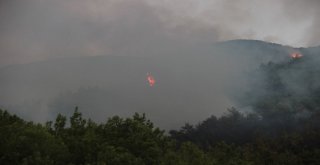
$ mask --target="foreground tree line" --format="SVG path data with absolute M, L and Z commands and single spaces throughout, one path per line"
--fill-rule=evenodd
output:
M 153 125 L 144 114 L 135 114 L 129 118 L 121 118 L 117 116 L 110 118 L 104 123 L 99 124 L 89 119 L 84 119 L 81 113 L 76 109 L 68 121 L 66 116 L 59 114 L 54 122 L 48 122 L 44 125 L 26 121 L 5 111 L 0 110 L 0 164 L 4 165 L 25 164 L 39 165 L 62 164 L 84 164 L 111 165 L 127 164 L 148 165 L 154 164 L 175 165 L 207 165 L 224 164 L 228 165 L 273 164 L 320 164 L 320 134 L 319 125 L 320 114 L 313 113 L 312 117 L 286 120 L 267 121 L 254 114 L 245 115 L 233 109 L 220 118 L 213 116 L 195 126 L 187 124 L 179 130 L 173 130 L 168 134 Z

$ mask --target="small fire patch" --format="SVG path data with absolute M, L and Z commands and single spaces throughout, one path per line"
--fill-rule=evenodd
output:
M 156 82 L 153 76 L 149 73 L 147 73 L 147 80 L 151 88 L 152 87 L 154 86 Z
M 290 57 L 293 59 L 298 59 L 302 57 L 303 57 L 303 55 L 299 53 L 293 53 L 289 55 L 291 56 Z

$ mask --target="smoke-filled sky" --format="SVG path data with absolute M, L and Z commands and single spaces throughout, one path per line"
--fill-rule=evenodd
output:
M 320 0 L 261 0 L 257 1 L 249 0 L 203 0 L 199 1 L 187 0 L 70 0 L 0 0 L 0 66 L 19 63 L 23 63 L 69 56 L 123 55 L 149 55 L 186 53 L 182 50 L 200 44 L 211 44 L 215 42 L 236 39 L 256 39 L 294 46 L 315 46 L 320 44 L 320 16 Z

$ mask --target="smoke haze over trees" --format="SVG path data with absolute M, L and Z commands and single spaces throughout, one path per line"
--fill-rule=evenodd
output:
M 295 46 L 315 46 L 319 45 L 319 0 L 264 0 L 260 1 L 240 0 L 236 2 L 228 0 L 205 0 L 201 2 L 196 2 L 192 0 L 161 0 L 157 1 L 143 0 L 133 0 L 129 1 L 123 0 L 71 0 L 67 1 L 61 0 L 52 1 L 48 0 L 1 0 L 0 5 L 0 20 L 1 24 L 0 31 L 0 49 L 1 57 L 0 66 L 66 57 L 75 56 L 120 55 L 130 55 L 159 56 L 177 54 L 181 55 L 189 52 L 191 46 L 196 47 L 203 44 L 210 44 L 214 42 L 240 38 L 247 39 L 255 39 Z
M 288 55 L 295 51 L 317 56 L 319 48 L 293 48 L 303 46 L 308 47 L 318 45 L 319 32 L 318 1 L 314 0 L 301 1 L 277 0 L 252 2 L 248 0 L 232 1 L 219 0 L 198 2 L 175 0 L 171 1 L 161 0 L 156 2 L 147 0 L 94 0 L 90 1 L 82 0 L 57 1 L 43 0 L 2 0 L 0 4 L 0 57 L 0 106 L 29 119 L 43 122 L 52 118 L 58 113 L 71 114 L 70 109 L 78 104 L 83 110 L 84 115 L 101 121 L 105 115 L 116 115 L 129 116 L 136 112 L 146 112 L 155 123 L 162 124 L 162 118 L 169 118 L 166 128 L 179 126 L 187 121 L 193 123 L 203 119 L 212 114 L 221 115 L 228 108 L 234 106 L 240 109 L 252 109 L 247 105 L 243 105 L 241 98 L 251 84 L 250 76 L 263 64 L 289 61 Z M 145 79 L 148 72 L 152 73 L 157 82 L 153 89 L 147 88 Z M 223 41 L 240 38 L 247 39 L 255 39 L 283 44 L 279 45 L 247 40 Z M 262 75 L 256 79 L 264 79 Z M 178 117 L 180 113 L 186 115 Z
M 267 92 L 273 92 L 264 85 L 265 79 L 278 76 L 290 92 L 301 89 L 295 92 L 307 92 L 305 96 L 309 94 L 304 83 L 306 72 L 310 72 L 310 82 L 317 85 L 317 80 L 313 70 L 317 70 L 317 55 L 319 51 L 318 47 L 300 49 L 257 41 L 243 40 L 237 40 L 210 45 L 204 45 L 195 49 L 187 54 L 179 55 L 146 57 L 113 56 L 79 57 L 67 58 L 27 64 L 10 66 L 0 69 L 0 75 L 2 79 L 0 86 L 2 92 L 0 105 L 5 108 L 28 119 L 42 122 L 52 119 L 58 113 L 70 115 L 74 106 L 79 106 L 84 114 L 86 116 L 99 121 L 104 121 L 106 116 L 118 115 L 123 116 L 130 116 L 135 112 L 147 113 L 156 124 L 167 129 L 175 128 L 186 122 L 195 123 L 213 114 L 220 115 L 224 113 L 226 109 L 234 106 L 241 110 L 251 110 L 253 103 L 247 103 L 253 98 L 263 100 L 262 95 Z M 272 65 L 268 62 L 273 62 L 275 66 L 285 63 L 295 63 L 298 67 L 287 70 L 282 69 L 280 73 L 258 70 L 264 65 Z M 306 62 L 293 62 L 289 55 L 297 51 L 304 55 L 301 60 Z M 148 71 L 156 78 L 156 86 L 150 87 L 146 80 Z M 253 95 L 247 98 L 246 94 Z
M 303 164 L 319 164 L 320 132 L 320 125 L 319 96 L 317 92 L 320 88 L 317 84 L 320 71 L 314 57 L 305 52 L 303 57 L 275 63 L 270 62 L 260 66 L 256 73 L 265 79 L 255 79 L 253 74 L 253 84 L 244 97 L 247 105 L 251 105 L 251 112 L 243 113 L 234 108 L 230 108 L 227 113 L 219 117 L 213 115 L 195 125 L 187 123 L 179 129 L 169 131 L 169 134 L 158 128 L 143 114 L 135 114 L 131 117 L 123 118 L 116 116 L 111 117 L 98 124 L 90 119 L 84 119 L 77 106 L 69 118 L 59 113 L 54 121 L 49 121 L 44 124 L 38 124 L 26 121 L 5 111 L 0 110 L 0 160 L 1 164 L 126 164 L 180 164 L 184 165 L 203 164 L 213 165 L 218 164 L 290 164 L 294 165 Z M 82 89 L 90 96 L 87 92 L 104 92 L 96 89 Z
M 320 0 L 261 0 L 257 1 L 245 0 L 205 0 L 201 1 L 185 0 L 0 0 L 0 164 L 157 164 L 267 164 L 319 164 L 320 142 L 319 126 L 320 112 L 320 16 Z

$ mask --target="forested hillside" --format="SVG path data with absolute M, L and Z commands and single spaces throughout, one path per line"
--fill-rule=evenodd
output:
M 250 87 L 239 99 L 242 105 L 247 107 L 247 111 L 241 111 L 231 107 L 224 115 L 218 117 L 213 115 L 195 125 L 187 123 L 179 129 L 167 131 L 167 132 L 156 126 L 143 114 L 137 113 L 131 117 L 125 118 L 117 116 L 105 116 L 103 123 L 84 118 L 77 106 L 70 117 L 58 114 L 54 121 L 49 121 L 44 124 L 39 124 L 25 120 L 4 110 L 0 110 L 0 164 L 6 165 L 19 164 L 75 164 L 116 164 L 160 164 L 185 165 L 204 164 L 217 165 L 224 164 L 228 165 L 241 164 L 277 164 L 281 165 L 286 164 L 320 164 L 320 94 L 320 69 L 317 56 L 305 55 L 294 54 L 290 60 L 262 64 L 249 79 Z
M 306 57 L 316 56 L 320 52 L 318 48 L 295 48 L 261 41 L 249 40 L 236 40 L 199 46 L 184 54 L 163 54 L 159 55 L 147 54 L 115 54 L 111 56 L 76 57 L 62 58 L 26 64 L 7 66 L 0 69 L 0 107 L 18 115 L 27 120 L 42 122 L 53 120 L 58 113 L 69 116 L 73 113 L 73 107 L 79 106 L 84 116 L 91 118 L 98 122 L 103 122 L 106 116 L 120 115 L 127 118 L 135 112 L 146 113 L 153 122 L 164 129 L 170 129 L 177 128 L 187 122 L 194 124 L 211 115 L 221 116 L 231 106 L 240 107 L 237 102 L 241 99 L 248 101 L 248 97 L 241 96 L 247 89 L 251 89 L 253 83 L 260 84 L 257 80 L 261 80 L 265 77 L 255 72 L 261 65 L 270 62 L 277 64 L 291 62 L 290 53 L 301 52 Z M 148 73 L 152 74 L 157 82 L 151 88 L 146 80 Z M 250 80 L 254 76 L 256 80 Z

